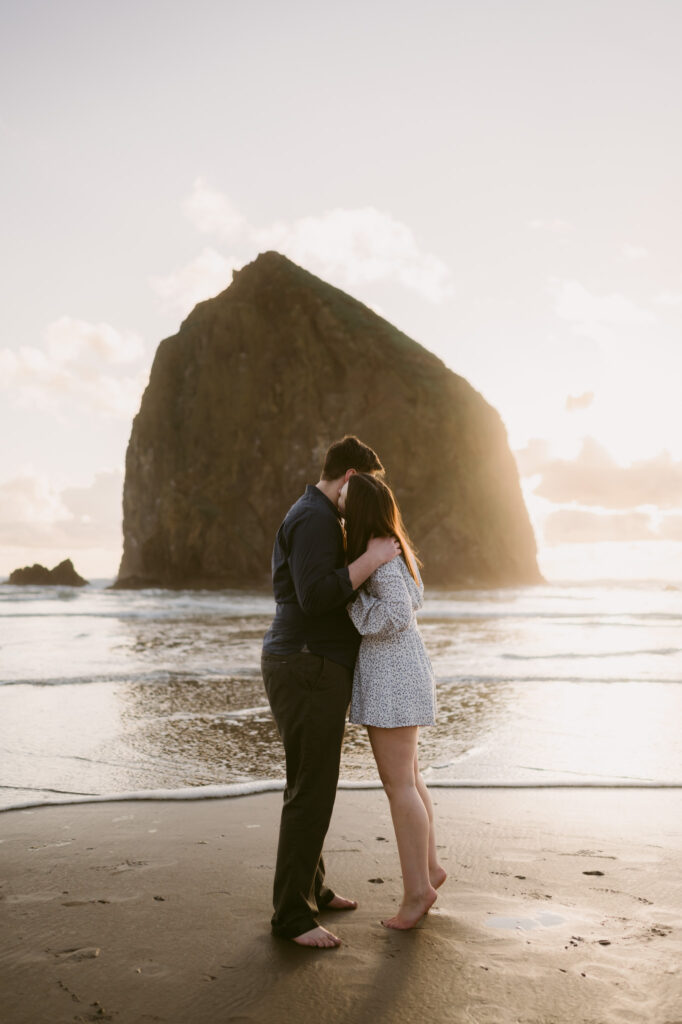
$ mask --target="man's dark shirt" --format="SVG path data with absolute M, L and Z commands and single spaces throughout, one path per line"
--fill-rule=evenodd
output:
M 308 484 L 305 492 L 290 509 L 277 533 L 272 556 L 273 589 L 277 604 L 275 617 L 264 639 L 263 651 L 268 654 L 285 655 L 300 651 L 305 647 L 311 652 L 353 669 L 361 639 L 344 608 L 354 593 L 346 563 L 340 512 L 318 487 Z

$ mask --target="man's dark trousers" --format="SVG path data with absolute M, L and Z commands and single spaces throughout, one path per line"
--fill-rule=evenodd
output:
M 262 673 L 270 705 L 284 746 L 286 759 L 286 778 L 274 883 L 272 929 L 275 934 L 284 938 L 292 938 L 318 926 L 317 911 L 330 902 L 334 894 L 324 883 L 323 842 L 329 826 L 335 799 L 346 713 L 351 698 L 352 674 L 350 669 L 317 655 L 300 652 L 286 655 L 262 654 Z

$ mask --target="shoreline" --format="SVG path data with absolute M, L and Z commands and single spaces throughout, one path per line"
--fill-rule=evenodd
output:
M 70 794 L 68 799 L 38 800 L 4 806 L 0 805 L 0 815 L 15 811 L 46 807 L 63 807 L 79 805 L 141 801 L 161 802 L 166 801 L 194 801 L 241 798 L 266 793 L 283 791 L 286 784 L 285 779 L 269 779 L 234 783 L 187 787 L 175 789 L 160 789 L 131 791 L 113 794 Z M 682 781 L 629 780 L 617 781 L 588 780 L 578 781 L 523 781 L 448 779 L 430 779 L 426 778 L 428 789 L 456 790 L 511 791 L 578 790 L 635 791 L 682 791 Z M 384 785 L 378 780 L 346 780 L 340 779 L 336 791 L 353 791 L 382 790 Z
M 449 875 L 435 908 L 412 933 L 387 933 L 378 920 L 396 906 L 402 886 L 387 800 L 377 788 L 339 791 L 325 850 L 328 878 L 337 891 L 360 900 L 358 911 L 323 915 L 323 924 L 337 931 L 344 944 L 334 951 L 308 951 L 269 935 L 270 900 L 281 798 L 280 792 L 245 795 L 239 799 L 114 801 L 24 809 L 0 816 L 0 909 L 10 941 L 0 961 L 4 1024 L 97 1020 L 184 1023 L 224 1019 L 286 1023 L 295 1017 L 335 1022 L 428 1021 L 432 1024 L 570 1024 L 677 1021 L 681 988 L 682 936 L 679 876 L 682 865 L 682 794 L 678 791 L 553 790 L 433 789 L 440 855 Z

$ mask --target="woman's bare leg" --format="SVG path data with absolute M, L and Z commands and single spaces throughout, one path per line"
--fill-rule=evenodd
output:
M 414 768 L 417 789 L 426 809 L 429 821 L 428 865 L 431 885 L 437 889 L 442 885 L 447 876 L 445 869 L 440 865 L 437 852 L 436 845 L 433 805 L 430 794 L 419 769 L 418 754 L 415 749 Z
M 383 924 L 396 929 L 408 929 L 414 926 L 428 910 L 438 896 L 429 879 L 429 819 L 427 809 L 417 787 L 414 769 L 418 727 L 386 728 L 368 726 L 368 734 L 382 782 L 388 798 L 397 841 L 403 879 L 404 893 L 398 914 Z

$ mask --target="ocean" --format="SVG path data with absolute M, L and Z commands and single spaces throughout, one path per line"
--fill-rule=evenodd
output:
M 279 786 L 285 773 L 282 752 L 259 674 L 260 644 L 275 607 L 269 594 L 234 591 L 112 591 L 104 579 L 82 589 L 0 586 L 0 808 L 128 794 L 215 795 Z M 438 725 L 420 730 L 420 761 L 426 780 L 435 785 L 673 785 L 682 782 L 682 584 L 616 582 L 561 584 L 482 591 L 428 591 L 419 622 L 437 677 Z M 347 725 L 340 778 L 348 785 L 376 785 L 378 777 L 363 727 Z

